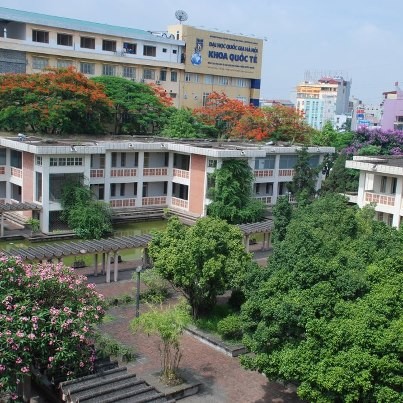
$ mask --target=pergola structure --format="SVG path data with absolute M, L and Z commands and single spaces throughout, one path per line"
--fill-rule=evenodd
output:
M 110 282 L 111 274 L 111 258 L 113 255 L 114 261 L 114 281 L 118 281 L 118 259 L 119 251 L 126 249 L 140 248 L 144 248 L 143 265 L 148 266 L 149 260 L 147 250 L 148 245 L 152 237 L 149 233 L 138 236 L 131 236 L 115 238 L 110 238 L 98 240 L 87 240 L 51 245 L 36 246 L 27 248 L 14 248 L 3 253 L 10 256 L 19 256 L 22 260 L 39 261 L 49 261 L 56 259 L 61 263 L 64 257 L 90 254 L 94 254 L 94 275 L 98 275 L 98 254 L 102 254 L 102 273 L 106 272 L 106 282 Z
M 267 244 L 267 248 L 271 247 L 270 246 L 271 236 L 272 229 L 275 227 L 273 221 L 268 219 L 260 222 L 247 224 L 243 224 L 239 225 L 239 227 L 243 233 L 244 237 L 244 243 L 246 251 L 249 252 L 249 241 L 251 235 L 259 234 L 263 234 L 263 241 L 262 250 L 266 250 L 266 242 Z
M 41 206 L 37 204 L 33 203 L 24 202 L 20 203 L 6 203 L 0 204 L 0 236 L 3 237 L 4 235 L 4 213 L 6 212 L 27 211 L 39 211 L 41 210 Z
M 145 235 L 100 239 L 102 240 L 86 240 L 70 242 L 64 242 L 59 244 L 36 246 L 25 248 L 13 248 L 2 253 L 11 256 L 19 256 L 23 260 L 36 261 L 40 262 L 45 261 L 51 261 L 56 258 L 61 263 L 64 257 L 90 254 L 94 254 L 94 275 L 98 276 L 98 255 L 102 254 L 102 273 L 106 273 L 106 282 L 111 282 L 111 257 L 113 257 L 114 271 L 114 281 L 118 281 L 118 261 L 119 251 L 127 249 L 140 248 L 144 249 L 142 266 L 147 267 L 150 263 L 148 253 L 148 246 L 152 238 L 152 234 L 143 234 Z M 244 235 L 244 243 L 246 251 L 249 251 L 249 241 L 251 235 L 256 234 L 263 233 L 263 241 L 262 250 L 270 247 L 270 236 L 273 226 L 273 220 L 267 220 L 262 222 L 238 225 Z

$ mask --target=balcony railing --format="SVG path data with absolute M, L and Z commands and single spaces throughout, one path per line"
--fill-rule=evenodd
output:
M 137 170 L 134 168 L 120 168 L 116 169 L 112 169 L 111 172 L 111 177 L 132 177 L 137 175 Z
M 136 199 L 132 198 L 128 198 L 124 199 L 116 199 L 110 200 L 110 206 L 111 208 L 130 207 L 135 207 L 136 203 Z
M 189 179 L 189 171 L 179 169 L 175 168 L 173 170 L 173 176 L 176 177 L 187 179 Z
M 166 168 L 144 168 L 143 171 L 143 176 L 166 176 L 168 171 L 168 169 Z
M 11 167 L 11 175 L 15 177 L 22 178 L 23 174 L 22 176 L 22 169 L 14 168 L 16 167 Z
M 279 176 L 293 176 L 294 174 L 294 170 L 292 169 L 280 169 L 279 172 Z
M 272 203 L 272 196 L 260 196 L 255 198 L 257 199 L 255 200 L 258 200 L 262 202 L 267 205 L 271 205 Z
M 104 169 L 91 169 L 90 172 L 90 177 L 93 178 L 103 178 L 104 176 Z
M 390 206 L 394 206 L 395 204 L 395 196 L 393 196 L 382 194 L 373 193 L 369 192 L 365 192 L 365 201 L 369 203 L 373 202 L 374 203 Z
M 142 198 L 142 202 L 143 206 L 156 205 L 165 205 L 166 203 L 166 196 L 161 196 L 159 197 L 144 197 Z
M 178 207 L 184 209 L 188 209 L 189 202 L 186 200 L 174 197 L 172 197 L 171 200 L 171 205 L 175 207 Z
M 254 172 L 254 176 L 259 178 L 262 177 L 272 177 L 274 175 L 274 171 L 272 170 L 255 170 Z
M 6 171 L 6 167 L 4 166 L 0 166 L 0 175 L 4 175 Z

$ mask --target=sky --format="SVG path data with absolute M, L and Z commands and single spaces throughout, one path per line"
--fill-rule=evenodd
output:
M 154 31 L 164 31 L 168 25 L 176 23 L 175 10 L 184 10 L 189 15 L 186 24 L 197 27 L 265 38 L 263 56 L 261 97 L 268 99 L 288 99 L 295 101 L 295 86 L 305 78 L 305 73 L 336 72 L 353 81 L 350 95 L 363 100 L 365 104 L 380 105 L 383 92 L 393 90 L 395 81 L 400 82 L 403 89 L 403 0 L 340 0 L 336 1 L 324 0 L 173 0 L 67 0 L 0 0 L 0 6 L 34 12 Z

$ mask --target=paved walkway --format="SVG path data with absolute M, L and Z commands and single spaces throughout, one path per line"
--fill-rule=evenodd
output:
M 269 382 L 266 377 L 256 372 L 248 371 L 241 367 L 238 359 L 227 356 L 206 345 L 189 335 L 183 335 L 181 343 L 183 355 L 180 367 L 185 369 L 203 384 L 202 391 L 197 395 L 183 399 L 183 403 L 220 402 L 240 402 L 245 403 L 252 402 L 295 403 L 300 401 L 293 390 L 275 382 Z M 112 319 L 102 326 L 102 330 L 114 337 L 118 341 L 134 348 L 139 356 L 137 361 L 128 365 L 129 371 L 136 374 L 140 377 L 144 374 L 158 372 L 160 368 L 160 362 L 157 339 L 140 333 L 133 335 L 129 328 L 130 321 L 134 318 L 135 314 L 134 304 L 111 308 L 108 312 Z M 124 280 L 115 283 L 105 284 L 107 283 L 97 284 L 97 289 L 107 297 L 117 296 L 123 294 L 134 294 L 135 284 L 130 280 Z M 142 305 L 140 311 L 146 309 Z

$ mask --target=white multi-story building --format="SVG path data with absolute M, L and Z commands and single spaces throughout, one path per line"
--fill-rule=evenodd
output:
M 209 180 L 210 174 L 227 159 L 247 159 L 254 173 L 255 179 L 253 190 L 254 196 L 269 206 L 275 204 L 278 196 L 288 194 L 287 183 L 292 180 L 299 146 L 279 146 L 260 144 L 233 142 L 214 143 L 205 140 L 193 141 L 171 141 L 167 139 L 145 138 L 98 140 L 91 138 L 80 140 L 54 140 L 20 136 L 18 137 L 0 137 L 0 203 L 35 203 L 41 206 L 40 218 L 42 231 L 51 232 L 57 229 L 61 210 L 60 200 L 62 187 L 67 181 L 81 178 L 92 190 L 98 199 L 106 202 L 113 208 L 130 208 L 147 206 L 166 207 L 172 208 L 194 217 L 204 216 L 209 202 L 207 189 L 211 184 Z M 325 154 L 334 152 L 333 147 L 308 147 L 313 167 L 321 163 Z M 323 178 L 319 177 L 317 183 L 318 189 Z
M 377 219 L 395 227 L 400 227 L 402 223 L 403 211 L 403 157 L 382 156 L 380 157 L 370 157 L 356 156 L 352 161 L 346 161 L 346 167 L 360 170 L 359 188 L 357 196 L 349 196 L 351 202 L 357 203 L 360 208 L 371 203 L 375 205 Z

